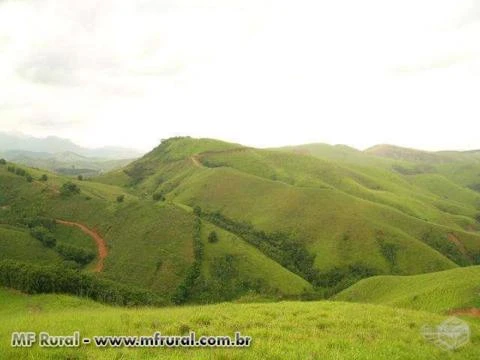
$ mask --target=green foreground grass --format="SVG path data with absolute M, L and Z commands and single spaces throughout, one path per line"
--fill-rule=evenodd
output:
M 226 303 L 215 305 L 152 309 L 148 308 L 132 309 L 109 307 L 85 300 L 61 295 L 44 295 L 28 296 L 0 288 L 0 358 L 5 359 L 182 359 L 188 358 L 203 359 L 405 359 L 477 359 L 480 352 L 480 321 L 466 317 L 472 331 L 471 343 L 454 352 L 447 352 L 424 340 L 420 331 L 422 325 L 439 325 L 446 317 L 430 313 L 392 308 L 378 305 L 326 302 L 290 302 L 243 304 Z M 166 335 L 179 335 L 194 331 L 199 335 L 232 335 L 237 331 L 252 337 L 253 341 L 251 348 L 235 349 L 192 349 L 153 348 L 147 349 L 109 348 L 99 349 L 91 345 L 73 349 L 46 349 L 35 345 L 29 349 L 10 348 L 11 331 L 46 331 L 53 335 L 67 335 L 76 330 L 80 331 L 82 336 L 107 335 L 151 335 L 157 330 Z

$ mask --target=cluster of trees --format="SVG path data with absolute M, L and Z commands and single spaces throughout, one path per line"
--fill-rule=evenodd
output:
M 131 178 L 129 186 L 135 186 L 148 176 L 153 174 L 155 172 L 154 171 L 143 164 L 138 162 L 136 162 L 130 167 L 123 171 L 126 174 Z
M 194 252 L 194 262 L 188 270 L 184 280 L 180 283 L 172 297 L 172 302 L 176 304 L 182 304 L 186 302 L 191 296 L 193 292 L 195 283 L 199 277 L 201 273 L 201 266 L 203 258 L 203 244 L 201 240 L 201 221 L 198 217 L 195 221 L 194 230 L 193 240 Z
M 165 197 L 162 192 L 157 192 L 152 195 L 152 199 L 155 201 L 165 201 Z
M 315 256 L 309 253 L 302 243 L 292 238 L 287 234 L 279 232 L 268 234 L 263 231 L 256 230 L 251 224 L 235 221 L 224 216 L 218 212 L 211 213 L 202 211 L 198 206 L 194 208 L 194 213 L 222 228 L 239 236 L 256 247 L 268 256 L 279 263 L 283 266 L 314 284 L 319 279 L 319 272 L 314 266 Z
M 33 180 L 33 178 L 25 169 L 13 166 L 14 165 L 11 165 L 7 167 L 7 171 L 8 171 L 15 174 L 19 176 L 25 177 L 25 178 L 28 182 L 32 182 Z M 6 162 L 5 163 L 6 165 Z
M 60 190 L 60 194 L 65 197 L 81 193 L 80 192 L 80 188 L 74 183 L 70 181 L 69 181 L 65 183 L 64 183 L 61 188 Z
M 335 267 L 327 271 L 320 274 L 314 284 L 316 287 L 322 289 L 324 297 L 329 297 L 343 290 L 364 278 L 381 274 L 381 271 L 358 263 L 342 267 Z
M 83 266 L 91 262 L 95 257 L 95 252 L 81 248 L 67 244 L 58 244 L 55 249 L 65 260 L 69 261 L 73 261 L 79 265 Z
M 31 228 L 30 233 L 33 237 L 40 241 L 44 246 L 50 248 L 54 248 L 56 245 L 56 239 L 50 231 L 46 228 L 42 226 L 34 226 L 36 227 Z
M 70 269 L 65 267 L 53 266 L 41 266 L 32 264 L 22 263 L 11 260 L 5 260 L 0 262 L 0 286 L 10 287 L 30 294 L 45 293 L 61 293 L 90 298 L 94 300 L 110 304 L 125 306 L 150 305 L 165 305 L 165 300 L 150 292 L 145 290 L 119 284 L 113 281 L 96 277 L 93 275 Z
M 208 237 L 208 241 L 211 243 L 215 243 L 218 242 L 218 236 L 216 232 L 214 231 L 210 232 L 210 233 Z

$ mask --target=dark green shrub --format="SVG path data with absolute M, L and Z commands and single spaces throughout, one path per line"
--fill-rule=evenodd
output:
M 24 169 L 20 168 L 16 168 L 15 170 L 15 174 L 20 176 L 24 176 L 26 175 L 26 171 Z
M 47 181 L 48 180 L 48 176 L 45 174 L 44 174 L 40 177 L 40 181 Z
M 32 182 L 33 181 L 33 177 L 31 175 L 27 174 L 26 177 L 27 182 Z
M 118 195 L 116 199 L 116 200 L 118 203 L 122 203 L 124 200 L 125 196 L 122 194 L 123 195 Z
M 210 232 L 210 233 L 208 237 L 208 241 L 211 243 L 215 243 L 218 242 L 218 237 L 216 232 L 214 231 Z
M 197 218 L 194 229 L 193 239 L 194 247 L 194 262 L 191 267 L 187 271 L 187 273 L 183 281 L 180 283 L 172 297 L 172 302 L 176 304 L 183 304 L 191 297 L 196 280 L 200 277 L 201 271 L 201 266 L 203 258 L 203 244 L 201 241 L 201 221 Z
M 0 165 L 6 165 L 6 160 L 2 158 L 0 160 Z
M 196 205 L 195 207 L 194 205 L 193 211 L 196 216 L 200 216 L 202 214 L 202 210 L 200 206 Z
M 48 231 L 53 232 L 56 228 L 56 222 L 54 219 L 46 217 L 36 216 L 35 217 L 25 218 L 23 222 L 26 225 L 31 229 L 40 226 L 46 228 Z
M 152 194 L 152 199 L 155 201 L 164 201 L 165 199 L 164 195 L 162 194 L 164 193 L 159 192 Z
M 48 230 L 48 229 L 42 226 L 36 226 L 30 230 L 31 235 L 38 240 L 45 246 L 51 248 L 55 247 L 56 243 L 56 239 L 54 237 Z
M 74 183 L 69 181 L 63 184 L 60 190 L 61 195 L 64 196 L 69 196 L 80 193 L 80 188 Z
M 70 261 L 74 261 L 81 265 L 85 265 L 91 262 L 95 257 L 95 252 L 87 250 L 70 245 L 66 244 L 59 244 L 56 248 L 57 252 L 66 260 Z
M 81 181 L 83 180 L 83 175 L 78 175 L 77 178 L 80 182 Z

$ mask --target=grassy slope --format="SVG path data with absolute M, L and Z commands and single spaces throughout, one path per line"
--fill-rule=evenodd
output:
M 203 266 L 203 271 L 209 279 L 213 259 L 227 255 L 232 255 L 237 259 L 238 263 L 239 277 L 249 278 L 254 271 L 255 277 L 263 280 L 268 279 L 268 284 L 278 290 L 281 294 L 290 295 L 300 294 L 305 290 L 311 290 L 312 286 L 305 280 L 289 271 L 237 236 L 233 234 L 208 223 L 204 222 L 202 229 L 202 240 L 204 244 L 204 252 L 205 260 Z M 208 240 L 208 236 L 211 231 L 216 231 L 219 241 L 211 244 Z
M 30 236 L 30 235 L 27 231 L 6 225 L 0 225 L 0 260 L 11 259 L 20 261 L 31 262 L 42 264 L 52 264 L 61 262 L 60 256 L 54 251 L 46 248 L 37 240 Z
M 291 302 L 252 304 L 223 304 L 204 306 L 151 309 L 126 309 L 103 306 L 92 302 L 59 295 L 46 295 L 28 296 L 0 289 L 0 353 L 3 358 L 30 359 L 62 359 L 66 358 L 85 359 L 116 359 L 120 358 L 139 359 L 154 359 L 158 358 L 179 359 L 189 358 L 202 359 L 287 359 L 413 359 L 477 359 L 480 345 L 480 323 L 474 319 L 468 319 L 473 334 L 470 344 L 455 352 L 445 352 L 424 340 L 420 333 L 421 327 L 428 324 L 438 325 L 445 317 L 429 313 L 391 308 L 377 305 L 325 302 Z M 253 338 L 252 347 L 245 349 L 126 349 L 98 349 L 93 346 L 83 346 L 79 349 L 43 349 L 35 345 L 29 349 L 10 348 L 10 337 L 12 331 L 47 331 L 51 334 L 68 334 L 78 330 L 83 336 L 106 335 L 149 335 L 158 330 L 167 335 L 178 335 L 193 330 L 199 335 L 232 335 L 236 330 Z
M 339 294 L 335 298 L 336 300 L 375 303 L 435 312 L 444 312 L 448 310 L 475 307 L 480 307 L 480 266 L 474 266 L 433 273 L 411 276 L 378 276 L 362 280 Z

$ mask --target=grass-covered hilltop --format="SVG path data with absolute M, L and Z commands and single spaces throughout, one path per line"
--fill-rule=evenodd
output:
M 0 160 L 0 287 L 0 358 L 139 358 L 194 358 L 339 359 L 477 359 L 480 354 L 480 324 L 472 309 L 480 308 L 480 257 L 480 152 L 428 152 L 380 144 L 363 152 L 349 147 L 314 144 L 274 149 L 258 149 L 216 140 L 184 137 L 165 140 L 155 149 L 123 168 L 95 177 L 69 177 Z M 9 346 L 11 332 L 28 330 L 67 333 L 78 330 L 88 335 L 145 335 L 157 330 L 174 335 L 192 330 L 216 336 L 240 331 L 254 337 L 251 349 L 96 349 L 90 346 L 79 349 L 14 349 Z M 423 325 L 437 325 L 451 314 L 463 317 L 471 327 L 471 343 L 453 352 L 445 352 L 424 340 L 419 331 Z

